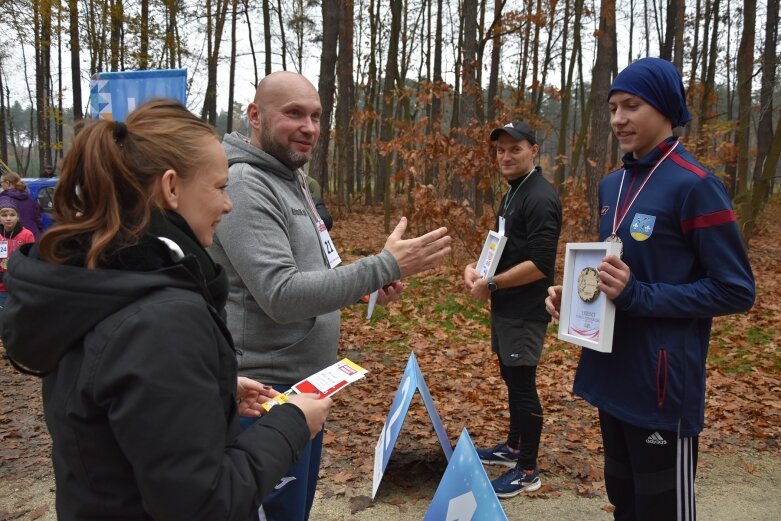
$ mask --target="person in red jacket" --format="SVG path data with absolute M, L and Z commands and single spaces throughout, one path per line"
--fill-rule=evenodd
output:
M 11 254 L 23 244 L 32 243 L 36 240 L 33 233 L 22 225 L 19 218 L 18 205 L 16 200 L 11 197 L 5 196 L 0 196 L 0 234 L 0 309 L 5 308 L 6 295 L 6 289 L 2 282 L 2 276 L 5 272 Z

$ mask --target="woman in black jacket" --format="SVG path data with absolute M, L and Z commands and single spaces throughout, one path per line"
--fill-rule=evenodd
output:
M 255 520 L 263 496 L 272 490 L 309 439 L 321 429 L 332 400 L 310 395 L 292 396 L 291 403 L 275 407 L 250 429 L 240 434 L 238 415 L 260 415 L 260 404 L 275 393 L 257 382 L 237 378 L 236 351 L 223 320 L 229 285 L 225 273 L 205 252 L 221 216 L 232 209 L 224 189 L 228 178 L 227 159 L 213 129 L 174 101 L 156 100 L 139 107 L 123 122 L 94 121 L 81 131 L 64 161 L 55 201 L 57 225 L 45 233 L 36 247 L 22 249 L 13 256 L 4 280 L 9 292 L 9 307 L 0 317 L 0 331 L 9 356 L 19 366 L 43 375 L 44 413 L 53 444 L 58 519 Z

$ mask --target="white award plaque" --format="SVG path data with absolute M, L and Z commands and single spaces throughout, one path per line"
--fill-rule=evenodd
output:
M 476 266 L 476 270 L 484 279 L 494 275 L 507 240 L 505 236 L 493 231 L 489 231 L 482 251 Z
M 606 255 L 620 255 L 621 244 L 606 242 L 592 242 L 590 243 L 567 243 L 566 249 L 563 286 L 558 333 L 559 339 L 601 352 L 608 353 L 612 352 L 612 346 L 615 312 L 615 307 L 612 301 L 596 288 L 598 280 L 598 266 Z

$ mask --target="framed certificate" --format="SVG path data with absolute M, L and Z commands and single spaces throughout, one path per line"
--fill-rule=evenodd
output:
M 489 231 L 482 251 L 476 266 L 476 270 L 484 279 L 494 275 L 503 251 L 507 238 L 494 231 Z
M 559 339 L 601 352 L 608 353 L 612 352 L 612 346 L 615 311 L 614 304 L 596 287 L 599 281 L 598 266 L 606 255 L 620 255 L 621 244 L 606 242 L 592 242 L 590 243 L 567 243 L 566 248 L 563 287 L 558 333 Z

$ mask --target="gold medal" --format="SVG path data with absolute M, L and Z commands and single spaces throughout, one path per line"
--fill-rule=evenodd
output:
M 587 303 L 595 301 L 599 297 L 600 292 L 597 286 L 600 280 L 598 271 L 592 267 L 587 267 L 580 271 L 577 281 L 577 285 L 578 295 L 581 300 Z
M 621 248 L 619 252 L 619 258 L 622 258 L 623 252 L 623 244 L 621 238 L 616 234 L 611 234 L 606 238 L 604 242 L 615 243 L 620 244 Z

